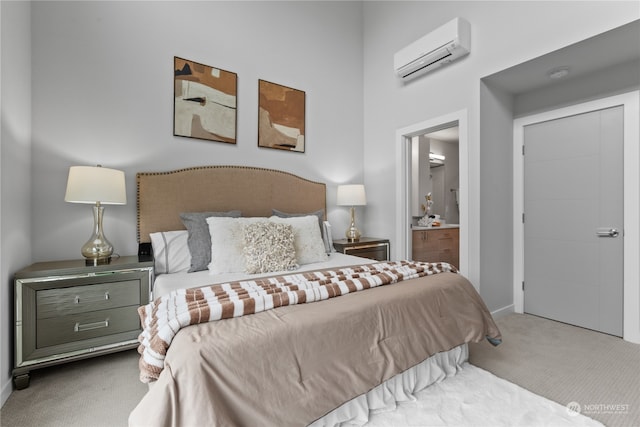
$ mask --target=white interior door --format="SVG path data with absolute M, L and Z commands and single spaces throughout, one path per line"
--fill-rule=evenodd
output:
M 623 182 L 623 107 L 614 107 L 528 125 L 524 127 L 524 249 L 524 311 L 533 314 L 619 336 L 623 336 L 623 257 L 624 253 Z

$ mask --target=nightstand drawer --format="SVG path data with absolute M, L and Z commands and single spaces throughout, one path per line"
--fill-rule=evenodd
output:
M 363 237 L 357 241 L 352 242 L 345 239 L 340 239 L 333 242 L 336 251 L 349 255 L 372 259 L 379 261 L 388 261 L 390 256 L 390 250 L 389 239 L 384 239 L 367 237 Z
M 100 284 L 65 287 L 42 290 L 36 292 L 37 318 L 41 319 L 108 309 L 133 305 L 140 305 L 140 280 L 127 280 L 129 281 L 98 283 Z
M 36 347 L 40 348 L 109 335 L 140 329 L 140 321 L 137 310 L 137 306 L 131 306 L 113 309 L 96 311 L 84 313 L 39 320 L 37 322 Z
M 382 261 L 388 260 L 388 254 L 387 256 L 388 248 L 386 244 L 385 245 L 381 245 L 362 247 L 345 248 L 343 253 L 350 255 Z

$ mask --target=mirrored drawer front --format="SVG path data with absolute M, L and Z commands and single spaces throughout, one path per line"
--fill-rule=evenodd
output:
M 352 248 L 345 248 L 344 251 L 345 254 L 367 258 L 376 260 L 383 261 L 387 260 L 387 248 L 386 244 L 381 246 L 374 247 Z
M 136 305 L 114 309 L 96 311 L 92 312 L 37 320 L 36 347 L 40 348 L 124 332 L 140 329 L 140 322 Z
M 75 286 L 37 291 L 36 295 L 37 313 L 37 318 L 41 319 L 59 316 L 133 305 L 140 305 L 140 280 L 130 280 L 129 281 L 101 283 L 93 285 Z

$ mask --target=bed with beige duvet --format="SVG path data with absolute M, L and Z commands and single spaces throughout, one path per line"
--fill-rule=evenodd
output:
M 408 260 L 382 262 L 335 253 L 322 226 L 326 213 L 326 186 L 282 171 L 240 166 L 206 166 L 175 171 L 138 174 L 138 239 L 145 254 L 152 246 L 156 268 L 152 303 L 139 309 L 144 331 L 140 337 L 140 379 L 151 387 L 129 416 L 129 426 L 314 426 L 364 425 L 372 411 L 392 410 L 398 401 L 411 400 L 413 394 L 455 373 L 468 358 L 467 343 L 488 339 L 496 345 L 502 337 L 480 296 L 470 282 L 450 264 L 415 262 Z

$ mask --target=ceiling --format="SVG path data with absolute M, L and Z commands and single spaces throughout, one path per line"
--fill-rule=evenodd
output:
M 448 128 L 429 133 L 424 135 L 425 137 L 435 139 L 440 141 L 449 142 L 458 142 L 459 138 L 459 130 L 458 126 Z
M 553 70 L 563 67 L 568 67 L 569 75 L 561 79 L 564 83 L 568 80 L 589 74 L 620 64 L 640 60 L 640 20 L 635 20 L 630 23 L 566 47 L 491 75 L 482 79 L 487 82 L 512 94 L 517 95 L 548 86 L 560 80 L 553 80 L 547 75 Z

